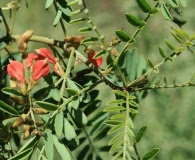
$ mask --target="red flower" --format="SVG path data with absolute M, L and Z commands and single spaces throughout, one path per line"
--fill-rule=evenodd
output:
M 45 76 L 49 73 L 50 69 L 48 64 L 47 63 L 47 59 L 43 60 L 39 60 L 35 61 L 35 62 L 32 67 L 32 79 L 35 81 L 39 80 L 40 78 Z
M 50 50 L 46 48 L 42 48 L 34 50 L 40 55 L 45 58 L 48 58 L 48 62 L 54 64 L 57 62 L 57 61 Z
M 92 63 L 97 67 L 100 67 L 102 65 L 103 59 L 104 58 L 100 57 L 95 59 L 92 58 L 98 53 L 96 52 L 92 52 L 94 53 L 88 53 L 88 60 Z
M 13 78 L 21 82 L 24 82 L 25 79 L 24 74 L 24 67 L 22 63 L 17 61 L 14 61 L 10 60 L 10 64 L 8 64 L 7 69 L 8 74 Z
M 27 68 L 31 67 L 33 59 L 34 60 L 35 60 L 39 59 L 38 55 L 33 53 L 29 53 L 27 58 L 26 59 L 26 64 Z

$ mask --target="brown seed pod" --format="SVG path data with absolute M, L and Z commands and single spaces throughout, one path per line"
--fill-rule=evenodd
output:
M 25 140 L 30 137 L 30 132 L 28 128 L 23 134 L 23 139 Z
M 119 53 L 118 52 L 116 49 L 117 48 L 113 48 L 112 47 L 111 52 L 114 56 L 118 56 Z
M 22 115 L 19 117 L 18 118 L 12 125 L 12 128 L 17 128 L 22 124 L 24 123 L 24 117 Z
M 80 35 L 76 36 L 69 36 L 65 38 L 65 42 L 73 44 L 80 44 L 83 39 L 84 41 L 85 37 L 86 36 Z
M 28 30 L 26 31 L 21 35 L 19 40 L 18 43 L 18 47 L 19 51 L 23 52 L 27 50 L 27 44 L 29 40 L 32 36 L 33 34 L 33 30 Z
M 35 114 L 47 114 L 49 112 L 45 109 L 41 108 L 34 108 L 33 110 Z
M 27 131 L 25 130 L 29 130 L 30 126 L 28 124 L 24 124 L 22 128 L 23 133 Z
M 10 97 L 15 103 L 20 104 L 22 105 L 26 103 L 25 99 L 23 97 L 14 95 L 11 95 Z

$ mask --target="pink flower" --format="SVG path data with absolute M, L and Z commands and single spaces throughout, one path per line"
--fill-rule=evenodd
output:
M 57 62 L 57 61 L 50 50 L 46 48 L 42 48 L 34 50 L 40 55 L 45 58 L 48 58 L 48 62 L 54 64 Z
M 92 58 L 98 53 L 96 52 L 92 52 L 94 53 L 88 53 L 88 60 L 92 63 L 97 67 L 100 67 L 102 65 L 103 59 L 104 58 L 100 57 L 95 59 Z
M 45 76 L 49 73 L 50 69 L 49 65 L 47 63 L 47 59 L 43 60 L 39 60 L 35 61 L 35 62 L 32 67 L 32 79 L 35 81 L 39 80 L 40 78 Z
M 21 82 L 24 82 L 25 79 L 24 74 L 24 67 L 22 63 L 17 61 L 14 61 L 10 60 L 10 64 L 8 64 L 7 69 L 8 74 L 13 78 Z

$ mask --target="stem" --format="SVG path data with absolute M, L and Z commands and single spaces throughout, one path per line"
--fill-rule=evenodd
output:
M 14 13 L 11 26 L 10 31 L 10 35 L 13 31 L 14 25 L 15 24 L 16 14 L 16 9 L 14 9 Z
M 125 114 L 126 112 L 125 117 L 125 123 L 124 136 L 123 143 L 124 141 L 123 148 L 123 160 L 126 160 L 127 144 L 128 146 L 127 142 L 128 136 L 127 138 L 128 134 L 128 125 L 129 111 L 129 92 L 126 92 L 126 110 Z
M 134 141 L 133 147 L 137 157 L 137 160 L 141 160 L 141 158 L 138 152 L 137 147 L 135 142 Z
M 65 87 L 66 79 L 67 78 L 69 74 L 71 69 L 71 65 L 72 63 L 73 57 L 75 50 L 74 48 L 71 48 L 71 52 L 68 63 L 66 71 L 64 76 L 62 77 L 64 77 L 62 86 L 60 94 L 61 96 L 61 98 L 64 94 Z
M 160 62 L 152 68 L 148 70 L 148 71 L 138 78 L 133 81 L 129 84 L 127 86 L 127 91 L 128 89 L 129 88 L 133 86 L 133 85 L 143 80 L 144 78 L 145 80 L 145 77 L 149 74 L 151 74 L 149 73 L 153 71 L 153 70 L 158 68 L 166 62 L 171 58 L 175 56 L 176 55 L 175 59 L 179 54 L 180 56 L 180 51 L 179 53 L 173 52 L 172 54 Z
M 0 9 L 0 14 L 2 17 L 6 30 L 6 35 L 9 35 L 9 31 L 10 31 L 9 27 L 4 16 L 1 8 Z

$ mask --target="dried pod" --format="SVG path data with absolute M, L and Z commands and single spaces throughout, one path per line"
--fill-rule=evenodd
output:
M 91 54 L 95 52 L 95 51 L 92 46 L 90 46 L 84 51 L 88 54 Z
M 23 133 L 27 131 L 25 130 L 29 130 L 30 126 L 28 124 L 24 124 L 22 128 Z
M 65 42 L 73 44 L 80 44 L 83 39 L 84 41 L 85 37 L 86 36 L 80 35 L 76 36 L 69 36 L 65 38 Z
M 33 34 L 33 30 L 28 30 L 26 31 L 21 35 L 19 40 L 18 43 L 18 47 L 19 51 L 23 52 L 27 50 L 27 44 L 29 40 Z
M 118 56 L 119 53 L 118 52 L 116 49 L 117 48 L 113 48 L 112 47 L 111 52 L 114 56 Z
M 119 40 L 117 36 L 113 36 L 112 38 L 112 42 L 110 44 L 111 46 L 115 46 L 119 44 L 121 41 L 122 40 Z
M 28 128 L 23 134 L 23 139 L 25 140 L 30 137 L 30 132 Z
M 47 114 L 49 112 L 45 109 L 41 108 L 34 108 L 33 110 L 35 114 Z
M 17 128 L 22 124 L 24 123 L 24 118 L 21 114 L 20 118 L 19 116 L 18 119 L 13 123 L 12 128 Z

